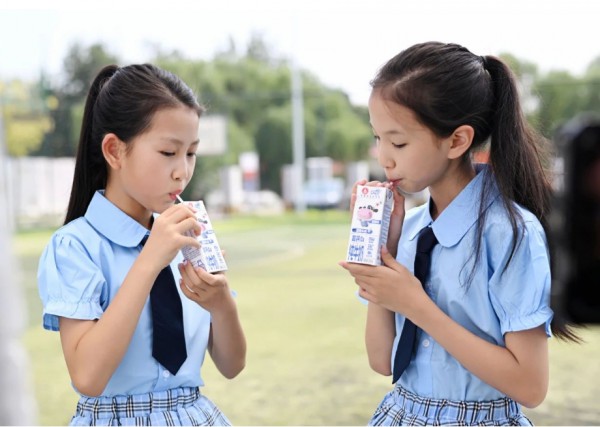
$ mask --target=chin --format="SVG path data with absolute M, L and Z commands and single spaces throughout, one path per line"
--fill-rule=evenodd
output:
M 406 196 L 419 196 L 424 190 L 424 188 L 417 188 L 411 187 L 413 188 L 407 188 L 403 186 L 396 186 L 395 188 L 402 194 Z
M 169 208 L 174 205 L 174 201 L 169 203 L 156 206 L 151 210 L 156 213 L 161 214 Z

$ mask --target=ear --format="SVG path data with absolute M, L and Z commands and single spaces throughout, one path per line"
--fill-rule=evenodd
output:
M 450 137 L 450 145 L 448 153 L 448 158 L 452 159 L 456 159 L 461 157 L 470 147 L 472 143 L 474 135 L 474 130 L 471 126 L 467 125 L 462 125 L 455 129 L 455 130 Z
M 109 133 L 104 136 L 102 143 L 102 152 L 104 157 L 110 168 L 115 169 L 120 169 L 123 157 L 125 154 L 125 144 L 113 133 Z

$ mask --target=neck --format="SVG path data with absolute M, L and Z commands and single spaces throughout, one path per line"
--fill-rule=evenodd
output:
M 105 197 L 121 210 L 139 223 L 145 228 L 150 229 L 152 224 L 152 218 L 153 220 L 152 212 L 133 200 L 121 191 L 119 187 L 110 184 L 110 181 L 105 191 Z
M 477 174 L 473 165 L 470 161 L 451 164 L 447 172 L 441 180 L 429 187 L 431 199 L 431 217 L 435 220 L 452 201 L 468 184 Z

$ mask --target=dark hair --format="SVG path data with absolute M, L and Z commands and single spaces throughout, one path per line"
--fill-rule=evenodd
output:
M 89 90 L 85 106 L 76 160 L 72 188 L 64 224 L 84 215 L 93 196 L 97 190 L 105 188 L 108 176 L 107 165 L 103 155 L 101 146 L 104 136 L 109 133 L 115 133 L 124 143 L 129 143 L 136 137 L 149 129 L 154 115 L 158 110 L 183 106 L 195 110 L 199 117 L 203 111 L 191 89 L 175 75 L 150 64 L 136 64 L 120 68 L 115 65 L 106 66 L 98 73 Z
M 455 129 L 462 125 L 470 125 L 474 130 L 473 143 L 463 159 L 470 162 L 472 151 L 482 148 L 489 140 L 489 163 L 495 177 L 503 204 L 511 223 L 513 238 L 510 256 L 507 265 L 511 260 L 521 237 L 519 227 L 523 221 L 514 203 L 521 205 L 533 213 L 546 230 L 552 195 L 550 175 L 546 170 L 549 165 L 549 143 L 529 126 L 522 111 L 515 77 L 507 65 L 497 57 L 476 55 L 460 45 L 428 42 L 415 45 L 401 52 L 386 63 L 379 71 L 371 84 L 374 90 L 379 90 L 384 98 L 408 108 L 414 112 L 418 120 L 437 136 L 443 138 L 450 136 Z M 473 267 L 479 261 L 483 228 L 485 221 L 485 199 L 493 182 L 489 175 L 485 175 L 479 212 L 481 219 L 477 225 L 477 234 Z M 553 332 L 559 337 L 571 339 L 575 337 L 563 322 L 555 317 L 552 326 Z

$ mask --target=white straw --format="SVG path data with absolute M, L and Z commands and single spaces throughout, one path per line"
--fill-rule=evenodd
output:
M 184 202 L 179 195 L 176 195 L 177 198 L 180 203 L 184 203 Z

